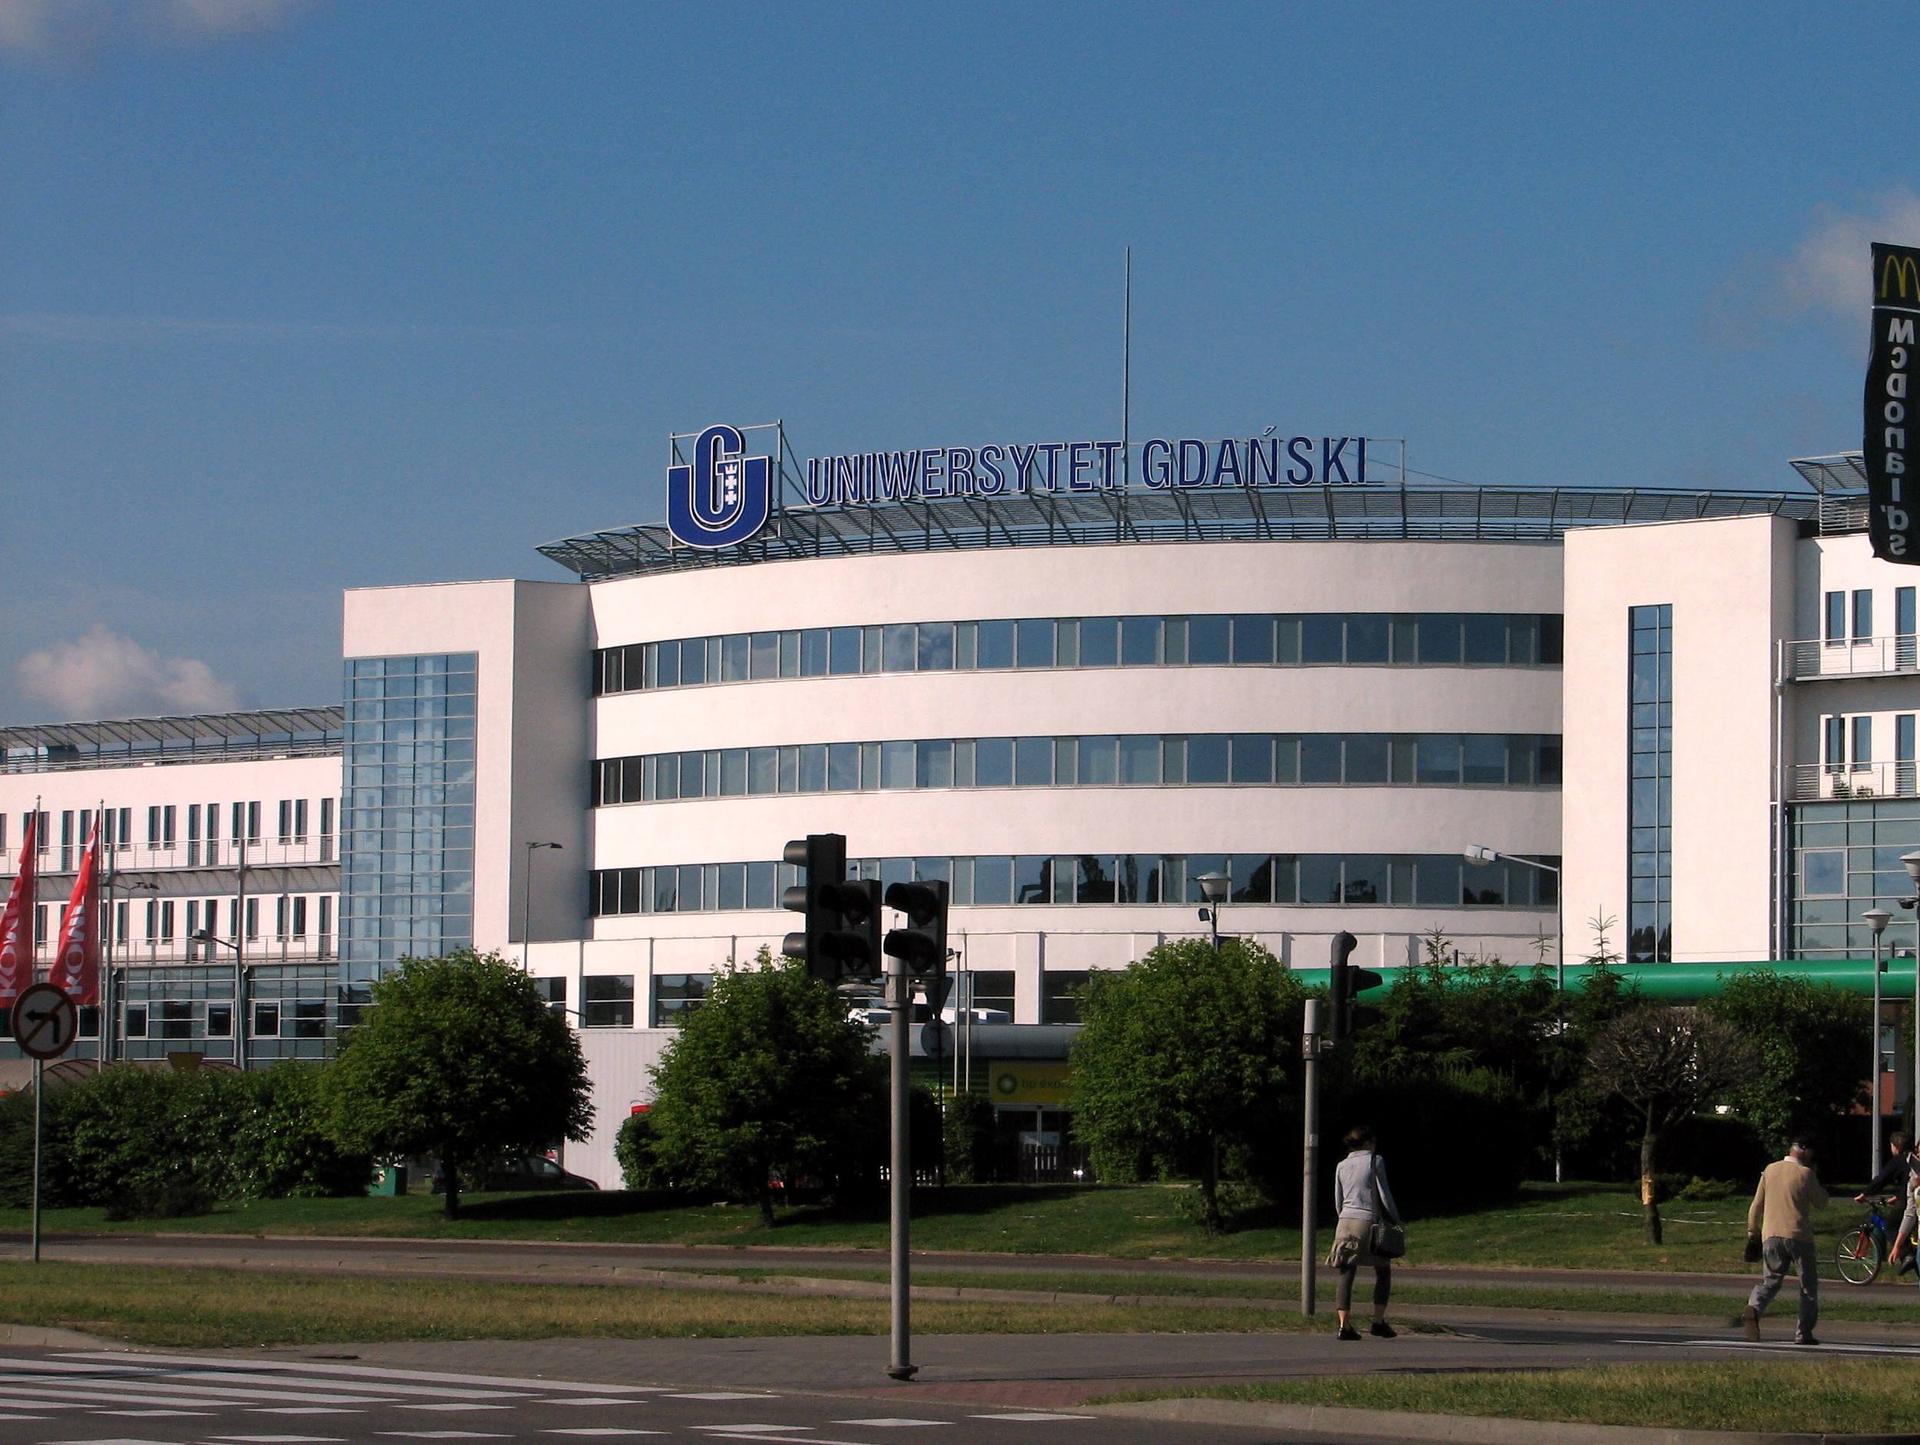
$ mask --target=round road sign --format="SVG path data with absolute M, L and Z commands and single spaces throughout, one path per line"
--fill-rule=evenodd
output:
M 77 1033 L 77 1009 L 73 999 L 63 990 L 49 983 L 36 983 L 22 992 L 13 1006 L 12 1023 L 15 1041 L 26 1054 L 43 1060 L 58 1057 L 70 1049 Z

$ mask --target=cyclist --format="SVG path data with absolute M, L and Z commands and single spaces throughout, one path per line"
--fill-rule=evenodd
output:
M 1904 1132 L 1896 1131 L 1889 1138 L 1890 1163 L 1866 1186 L 1865 1191 L 1855 1197 L 1856 1204 L 1866 1202 L 1870 1195 L 1876 1194 L 1901 1181 L 1905 1207 L 1889 1257 L 1897 1263 L 1896 1275 L 1915 1269 L 1916 1254 L 1908 1249 L 1914 1240 L 1916 1224 L 1916 1202 L 1920 1188 L 1920 1141 L 1913 1140 Z

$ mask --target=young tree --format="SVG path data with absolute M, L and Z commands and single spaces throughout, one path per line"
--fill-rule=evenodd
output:
M 1871 1005 L 1866 999 L 1829 987 L 1768 973 L 1750 972 L 1732 978 L 1708 1008 L 1751 1040 L 1759 1052 L 1759 1065 L 1736 1082 L 1729 1096 L 1733 1105 L 1772 1149 L 1783 1152 L 1795 1129 L 1819 1125 L 1865 1101 L 1860 1061 L 1871 1025 Z
M 497 956 L 464 949 L 440 958 L 408 959 L 376 982 L 363 1020 L 346 1033 L 325 1081 L 334 1133 L 344 1141 L 377 1155 L 436 1154 L 445 1181 L 444 1212 L 450 1219 L 458 1214 L 462 1171 L 507 1151 L 539 1149 L 560 1138 L 583 1142 L 592 1120 L 591 1089 L 577 1039 L 562 1018 L 553 1014 L 527 974 Z
M 1292 1093 L 1288 1078 L 1297 1051 L 1302 992 L 1269 951 L 1247 940 L 1224 940 L 1217 954 L 1206 940 L 1188 939 L 1163 943 L 1123 971 L 1095 971 L 1090 977 L 1083 1012 L 1086 1026 L 1074 1046 L 1072 1100 L 1077 1136 L 1088 1145 L 1096 1170 L 1111 1177 L 1137 1173 L 1143 1165 L 1200 1178 L 1205 1222 L 1211 1231 L 1221 1224 L 1217 1191 L 1221 1150 L 1237 1144 L 1251 1153 L 1275 1146 L 1281 1105 Z
M 874 1158 L 886 1127 L 885 1061 L 871 1052 L 871 1028 L 849 1018 L 844 1000 L 793 960 L 774 961 L 763 947 L 752 967 L 732 967 L 717 977 L 704 1004 L 689 1013 L 653 1073 L 656 1094 L 651 1111 L 655 1166 L 682 1183 L 718 1187 L 734 1199 L 757 1202 L 767 1225 L 774 1224 L 772 1180 L 812 1179 L 844 1188 Z
M 1659 1245 L 1663 1237 L 1655 1187 L 1655 1162 L 1660 1135 L 1745 1078 L 1755 1068 L 1755 1052 L 1741 1034 L 1725 1021 L 1700 1009 L 1639 1006 L 1626 1011 L 1598 1030 L 1590 1044 L 1587 1061 L 1590 1082 L 1601 1094 L 1620 1098 L 1634 1108 L 1641 1120 L 1641 1192 L 1647 1241 Z

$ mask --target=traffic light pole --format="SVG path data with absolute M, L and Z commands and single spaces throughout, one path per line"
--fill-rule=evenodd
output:
M 1301 1314 L 1312 1317 L 1316 1306 L 1316 1181 L 1318 1162 L 1318 1057 L 1320 1050 L 1320 1000 L 1309 998 L 1305 1003 L 1303 1038 L 1304 1081 L 1303 1086 L 1303 1163 L 1300 1281 Z
M 889 956 L 887 972 L 891 1043 L 891 1092 L 890 1205 L 891 1239 L 891 1361 L 887 1373 L 893 1380 L 910 1380 L 918 1369 L 910 1361 L 910 1289 L 909 1224 L 912 1171 L 909 1119 L 909 1062 L 912 984 L 905 960 Z

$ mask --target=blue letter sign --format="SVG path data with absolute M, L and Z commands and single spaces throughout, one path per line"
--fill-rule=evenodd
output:
M 761 530 L 769 518 L 772 498 L 770 457 L 744 457 L 744 436 L 737 428 L 723 424 L 709 427 L 695 441 L 692 465 L 669 466 L 667 492 L 669 532 L 681 543 L 697 548 L 718 549 L 747 541 Z

